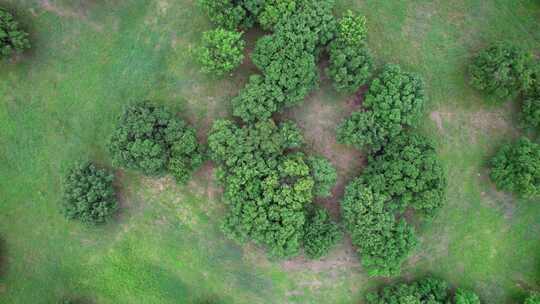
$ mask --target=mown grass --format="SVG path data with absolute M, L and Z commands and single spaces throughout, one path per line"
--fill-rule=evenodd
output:
M 230 115 L 229 101 L 254 68 L 246 65 L 229 77 L 217 79 L 200 74 L 191 54 L 201 32 L 211 26 L 192 1 L 52 1 L 9 0 L 1 3 L 15 11 L 32 34 L 33 49 L 13 63 L 0 63 L 0 236 L 1 240 L 0 303 L 54 303 L 63 296 L 74 297 L 96 303 L 195 303 L 211 299 L 227 303 L 354 303 L 382 281 L 365 278 L 359 265 L 346 259 L 347 246 L 339 247 L 322 263 L 307 263 L 299 258 L 288 264 L 266 259 L 263 251 L 252 245 L 240 246 L 224 238 L 218 225 L 225 208 L 207 165 L 188 186 L 177 187 L 170 179 L 148 179 L 131 172 L 115 171 L 123 210 L 113 223 L 93 229 L 64 219 L 58 211 L 62 173 L 76 160 L 90 158 L 110 168 L 105 143 L 124 104 L 147 98 L 172 107 L 197 127 L 202 138 L 213 118 Z M 500 144 L 517 136 L 516 106 L 493 107 L 489 99 L 467 86 L 466 67 L 473 53 L 494 40 L 507 39 L 538 52 L 540 48 L 540 4 L 532 0 L 510 1 L 366 1 L 340 0 L 337 12 L 352 7 L 368 17 L 369 41 L 379 64 L 392 61 L 421 74 L 427 82 L 429 103 L 421 130 L 436 141 L 449 176 L 448 203 L 436 219 L 418 228 L 422 244 L 404 269 L 403 278 L 414 278 L 430 273 L 449 280 L 452 284 L 475 289 L 487 303 L 511 303 L 521 300 L 526 290 L 540 288 L 540 207 L 535 200 L 526 201 L 495 191 L 487 176 L 486 161 Z M 317 119 L 317 104 L 326 105 L 320 123 L 331 128 L 348 110 L 345 106 L 348 97 L 335 94 L 327 83 L 321 85 L 325 92 L 314 94 L 302 105 L 287 114 L 302 121 Z M 321 151 L 317 137 L 310 133 L 310 150 Z M 340 145 L 336 154 L 351 152 Z M 311 121 L 304 132 L 315 132 Z

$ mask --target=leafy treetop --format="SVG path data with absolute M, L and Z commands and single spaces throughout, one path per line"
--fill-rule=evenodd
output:
M 0 59 L 7 58 L 11 56 L 15 53 L 21 52 L 26 49 L 30 48 L 30 43 L 28 39 L 28 34 L 23 30 L 19 26 L 18 22 L 14 19 L 13 15 L 4 9 L 0 7 Z

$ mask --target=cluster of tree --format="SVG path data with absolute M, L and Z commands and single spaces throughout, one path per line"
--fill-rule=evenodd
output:
M 521 196 L 526 197 L 532 197 L 540 194 L 540 145 L 531 141 L 523 136 L 517 142 L 505 145 L 502 147 L 491 161 L 491 168 L 490 177 L 497 187 L 499 189 L 516 193 Z
M 540 126 L 540 80 L 538 77 L 540 70 L 539 64 L 535 62 L 531 53 L 521 48 L 506 42 L 494 44 L 479 52 L 473 60 L 470 70 L 471 82 L 472 86 L 489 94 L 495 96 L 497 102 L 503 102 L 521 96 L 522 121 L 525 127 L 536 129 Z
M 30 43 L 28 37 L 28 33 L 21 29 L 18 22 L 14 19 L 13 15 L 6 10 L 0 7 L 0 59 L 10 58 L 13 54 L 21 52 L 26 49 L 30 48 Z
M 463 289 L 459 289 L 454 293 L 452 293 L 447 283 L 443 280 L 432 278 L 426 278 L 410 283 L 399 283 L 385 287 L 378 292 L 368 294 L 365 301 L 369 304 L 393 304 L 416 303 L 430 303 L 434 304 L 438 303 L 445 304 L 449 303 L 462 304 L 480 304 L 481 302 L 477 294 L 471 291 Z
M 199 146 L 194 129 L 190 127 L 186 123 L 164 107 L 145 102 L 140 102 L 127 106 L 119 119 L 119 122 L 109 141 L 109 150 L 112 156 L 114 164 L 120 166 L 140 171 L 144 174 L 154 176 L 168 172 L 172 174 L 179 183 L 184 183 L 190 178 L 193 171 L 200 166 L 203 160 L 203 155 Z
M 336 36 L 329 46 L 330 65 L 326 72 L 332 80 L 337 91 L 349 93 L 355 92 L 362 85 L 366 83 L 371 76 L 371 72 L 373 67 L 373 62 L 371 54 L 366 45 L 367 30 L 366 27 L 366 20 L 364 16 L 356 16 L 350 10 L 337 22 Z
M 403 213 L 410 207 L 428 216 L 433 216 L 442 205 L 444 198 L 446 182 L 443 170 L 433 146 L 427 139 L 419 135 L 409 134 L 403 134 L 396 137 L 381 150 L 369 156 L 368 163 L 361 176 L 352 181 L 346 188 L 344 198 L 341 204 L 343 218 L 346 226 L 351 235 L 353 244 L 357 247 L 363 265 L 370 276 L 391 276 L 400 274 L 401 265 L 408 257 L 417 244 L 417 240 L 413 228 L 403 219 Z
M 97 224 L 105 222 L 115 213 L 118 207 L 113 186 L 113 175 L 108 172 L 104 169 L 99 169 L 93 164 L 89 162 L 85 162 L 76 165 L 70 169 L 64 181 L 63 204 L 63 211 L 65 216 L 69 219 L 76 219 L 88 224 Z
M 302 146 L 303 140 L 301 133 L 294 124 L 287 122 L 277 125 L 271 120 L 264 120 L 241 127 L 229 120 L 219 120 L 214 123 L 208 139 L 210 155 L 219 165 L 217 176 L 224 189 L 225 200 L 230 207 L 223 224 L 223 229 L 228 236 L 241 242 L 251 240 L 268 248 L 272 256 L 287 257 L 297 255 L 304 242 L 308 256 L 317 257 L 325 253 L 340 239 L 338 228 L 323 211 L 318 211 L 313 215 L 308 215 L 308 208 L 311 208 L 313 198 L 318 195 L 325 195 L 335 182 L 336 173 L 327 160 L 321 157 L 311 158 L 296 150 Z
M 352 145 L 358 148 L 363 148 L 367 146 L 374 150 L 378 149 L 394 137 L 400 134 L 408 127 L 416 126 L 422 113 L 425 101 L 423 81 L 415 74 L 403 71 L 399 66 L 390 64 L 385 66 L 381 74 L 372 81 L 363 103 L 363 110 L 355 112 L 338 126 L 337 135 L 338 141 L 342 143 Z

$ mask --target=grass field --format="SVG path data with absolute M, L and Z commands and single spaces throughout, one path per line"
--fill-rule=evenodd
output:
M 55 303 L 62 297 L 74 297 L 93 303 L 196 303 L 209 300 L 231 303 L 358 303 L 366 292 L 387 281 L 366 278 L 347 241 L 322 261 L 308 262 L 301 257 L 288 261 L 269 261 L 262 250 L 252 245 L 240 246 L 224 238 L 218 226 L 225 209 L 213 177 L 211 164 L 206 164 L 187 187 L 177 187 L 170 178 L 150 179 L 125 170 L 115 170 L 122 209 L 116 221 L 93 229 L 65 220 L 58 210 L 62 174 L 74 161 L 89 158 L 110 167 L 105 144 L 123 105 L 145 98 L 172 107 L 197 127 L 202 139 L 213 119 L 230 115 L 230 100 L 254 70 L 248 63 L 233 75 L 218 80 L 202 75 L 193 61 L 193 51 L 202 32 L 211 26 L 192 0 L 87 0 L 2 0 L 0 4 L 14 10 L 31 34 L 33 49 L 13 62 L 0 63 L 0 303 Z M 495 190 L 487 176 L 486 162 L 499 145 L 520 135 L 515 105 L 491 106 L 490 100 L 467 86 L 466 67 L 473 53 L 495 40 L 506 39 L 540 53 L 540 2 L 532 0 L 412 0 L 380 1 L 340 0 L 336 12 L 352 7 L 368 17 L 369 43 L 379 64 L 391 61 L 422 75 L 426 81 L 429 102 L 421 130 L 436 141 L 449 178 L 448 203 L 433 221 L 418 227 L 421 244 L 404 268 L 402 278 L 410 279 L 431 273 L 454 284 L 474 289 L 486 303 L 515 303 L 522 300 L 527 290 L 540 288 L 540 205 L 537 200 L 520 200 Z M 329 156 L 340 169 L 340 185 L 334 192 L 339 196 L 344 182 L 361 172 L 362 154 L 335 143 L 333 129 L 354 107 L 351 97 L 336 94 L 326 80 L 302 105 L 283 114 L 296 120 L 306 133 L 309 149 Z M 338 197 L 321 202 L 335 209 Z

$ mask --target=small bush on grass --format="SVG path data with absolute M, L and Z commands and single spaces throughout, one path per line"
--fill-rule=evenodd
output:
M 529 53 L 509 43 L 497 43 L 481 51 L 474 59 L 470 68 L 471 84 L 474 88 L 484 91 L 497 97 L 499 102 L 503 102 L 518 95 L 521 92 L 528 89 L 533 81 L 532 58 Z
M 91 162 L 86 162 L 77 165 L 70 169 L 64 181 L 63 212 L 68 219 L 76 219 L 88 224 L 98 224 L 107 221 L 114 213 L 118 207 L 112 183 L 114 176 L 103 169 L 98 169 Z
M 515 193 L 524 197 L 532 197 L 540 194 L 540 145 L 531 141 L 526 138 L 521 138 L 515 143 L 505 145 L 500 149 L 491 162 L 491 169 L 490 176 L 498 189 Z
M 222 28 L 208 31 L 203 33 L 202 45 L 197 51 L 197 58 L 202 67 L 203 72 L 220 76 L 235 69 L 243 61 L 244 57 L 243 53 L 245 45 L 241 32 L 229 31 Z
M 26 49 L 30 48 L 30 43 L 28 39 L 28 35 L 25 31 L 20 28 L 18 23 L 15 19 L 11 13 L 0 7 L 0 59 L 10 58 L 13 54 L 22 52 Z

